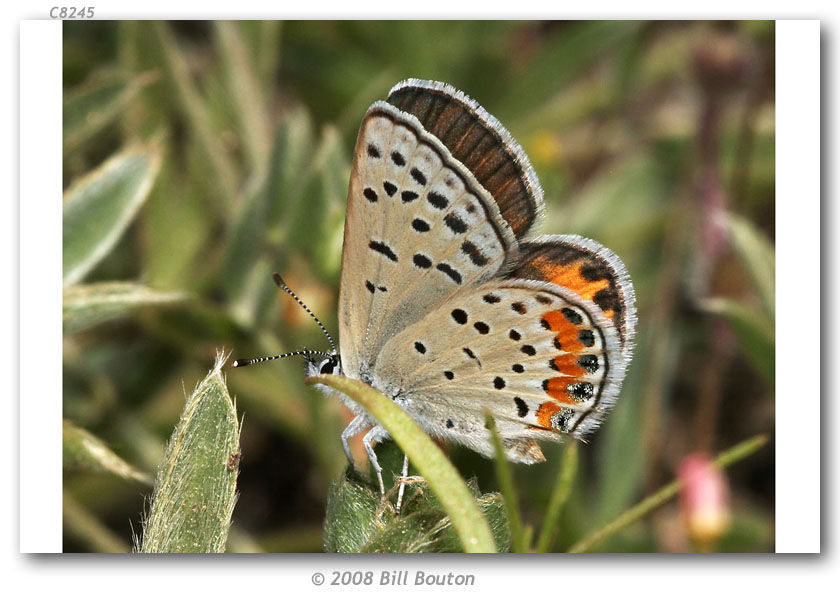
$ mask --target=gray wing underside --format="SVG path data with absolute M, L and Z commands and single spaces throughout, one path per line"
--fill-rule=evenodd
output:
M 617 395 L 625 372 L 619 339 L 600 308 L 556 284 L 524 280 L 493 279 L 475 288 L 461 291 L 416 323 L 402 331 L 384 346 L 382 359 L 374 372 L 373 385 L 398 401 L 428 432 L 454 440 L 488 456 L 493 450 L 485 426 L 485 410 L 492 413 L 501 436 L 508 443 L 508 457 L 519 462 L 533 462 L 534 445 L 527 440 L 558 440 L 567 435 L 582 437 L 597 427 Z
M 516 239 L 489 194 L 437 139 L 427 134 L 415 117 L 380 101 L 371 107 L 363 120 L 355 150 L 348 196 L 339 305 L 342 368 L 348 376 L 365 380 L 374 367 L 386 342 L 461 291 L 494 277 L 517 247 Z

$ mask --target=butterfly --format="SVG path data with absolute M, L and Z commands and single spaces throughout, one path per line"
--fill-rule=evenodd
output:
M 531 236 L 543 213 L 543 190 L 525 152 L 500 122 L 464 93 L 445 83 L 410 78 L 392 88 L 386 101 L 376 101 L 363 117 L 356 144 L 348 193 L 338 310 L 340 348 L 326 354 L 304 351 L 307 374 L 340 374 L 367 383 L 400 405 L 426 432 L 491 457 L 495 450 L 484 417 L 492 414 L 509 461 L 530 464 L 545 461 L 538 441 L 560 441 L 565 437 L 584 438 L 598 427 L 618 395 L 632 353 L 636 316 L 634 288 L 625 266 L 615 253 L 593 240 L 575 235 Z M 384 491 L 374 445 L 390 436 L 385 428 L 352 399 L 331 390 L 355 415 L 340 437 L 350 464 L 349 438 L 364 432 L 363 445 Z M 302 304 L 277 275 L 277 283 Z

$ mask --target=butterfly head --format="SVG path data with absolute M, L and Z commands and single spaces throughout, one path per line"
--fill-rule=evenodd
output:
M 251 359 L 241 359 L 233 362 L 232 367 L 239 367 L 266 361 L 293 356 L 303 356 L 306 361 L 306 373 L 308 377 L 320 374 L 342 374 L 340 355 L 331 335 L 323 324 L 286 284 L 278 273 L 274 273 L 273 278 L 277 286 L 288 294 L 304 309 L 320 328 L 329 342 L 331 349 L 329 353 L 305 349 L 273 356 Z
M 314 356 L 311 354 L 306 355 L 306 371 L 307 377 L 320 374 L 337 375 L 342 374 L 341 362 L 340 357 L 336 352 L 325 356 L 320 354 Z

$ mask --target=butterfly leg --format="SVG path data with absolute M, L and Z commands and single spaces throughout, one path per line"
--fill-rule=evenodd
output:
M 382 475 L 382 467 L 379 465 L 377 457 L 373 449 L 373 445 L 383 439 L 388 435 L 387 431 L 380 425 L 376 425 L 367 432 L 363 439 L 363 445 L 368 456 L 371 464 L 377 475 L 379 485 L 381 493 L 384 497 L 385 491 Z
M 341 434 L 341 442 L 346 456 L 351 467 L 354 467 L 354 462 L 349 445 L 349 439 L 362 431 L 367 424 L 367 420 L 364 415 L 358 415 L 350 422 Z
M 399 486 L 398 493 L 398 497 L 397 501 L 396 508 L 397 513 L 399 513 L 401 508 L 405 487 L 405 483 L 408 475 L 409 460 L 407 456 L 408 455 L 404 455 L 404 460 Z

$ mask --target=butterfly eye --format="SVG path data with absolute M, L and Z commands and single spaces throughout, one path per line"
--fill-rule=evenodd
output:
M 332 356 L 329 358 L 324 360 L 321 364 L 319 370 L 320 374 L 335 374 L 338 369 L 338 356 Z

